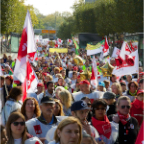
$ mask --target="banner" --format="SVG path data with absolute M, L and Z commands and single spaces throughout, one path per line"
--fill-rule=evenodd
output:
M 138 54 L 138 50 L 136 50 L 136 51 L 131 53 L 130 56 L 132 56 L 134 60 L 134 66 L 131 66 L 126 63 L 126 61 L 123 61 L 123 62 L 122 66 L 116 66 L 114 69 L 112 74 L 116 75 L 117 76 L 121 76 L 131 74 L 138 73 L 139 69 L 139 61 Z
M 113 52 L 112 57 L 115 58 L 120 54 L 120 49 L 119 49 L 116 47 L 115 46 Z
M 87 55 L 93 55 L 99 53 L 101 53 L 103 49 L 105 41 L 105 39 L 99 42 L 95 45 L 93 45 L 87 44 L 86 51 L 87 49 Z
M 49 48 L 49 52 L 54 53 L 54 52 L 61 53 L 68 53 L 68 48 Z

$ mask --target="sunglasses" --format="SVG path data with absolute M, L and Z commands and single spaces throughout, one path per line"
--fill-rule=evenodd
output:
M 130 109 L 130 106 L 129 105 L 125 106 L 127 105 L 122 105 L 121 107 L 123 110 L 126 106 L 127 109 Z
M 103 107 L 101 108 L 95 108 L 95 110 L 107 110 Z
M 25 124 L 25 122 L 13 122 L 14 127 L 15 126 L 18 126 L 20 124 L 22 126 L 26 125 Z

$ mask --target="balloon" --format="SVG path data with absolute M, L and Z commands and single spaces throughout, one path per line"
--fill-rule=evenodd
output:
M 106 77 L 110 76 L 111 77 L 112 76 L 112 72 L 114 68 L 112 65 L 107 62 L 106 64 L 99 68 L 103 71 L 102 72 L 103 76 Z
M 83 66 L 83 61 L 81 57 L 77 55 L 76 55 L 73 60 L 74 60 L 74 63 L 78 66 Z

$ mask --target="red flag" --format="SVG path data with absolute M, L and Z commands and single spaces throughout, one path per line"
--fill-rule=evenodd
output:
M 109 47 L 107 39 L 107 36 L 105 39 L 105 42 L 103 50 L 103 57 L 108 55 L 109 53 Z
M 18 53 L 18 55 L 15 68 L 14 71 L 14 75 L 22 84 L 23 82 L 23 96 L 22 100 L 24 100 L 27 96 L 27 92 L 34 92 L 35 88 L 37 87 L 37 83 L 38 83 L 37 77 L 32 69 L 31 64 L 30 66 L 29 60 L 32 61 L 33 61 L 36 55 L 36 46 L 35 42 L 33 29 L 31 21 L 30 14 L 28 11 L 26 17 L 22 34 L 20 45 Z
M 140 129 L 136 140 L 135 144 L 144 144 L 144 135 L 143 131 L 144 125 L 144 121 L 143 121 Z

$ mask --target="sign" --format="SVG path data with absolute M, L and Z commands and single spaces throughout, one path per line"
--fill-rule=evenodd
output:
M 54 52 L 61 53 L 68 53 L 68 48 L 49 48 L 49 52 L 54 53 Z
M 19 37 L 11 36 L 11 52 L 16 52 L 17 54 L 19 47 Z
M 43 33 L 55 34 L 56 32 L 56 30 L 42 30 L 42 34 Z

